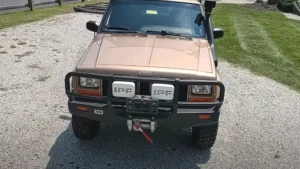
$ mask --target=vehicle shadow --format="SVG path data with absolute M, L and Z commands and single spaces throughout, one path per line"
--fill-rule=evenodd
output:
M 210 158 L 210 150 L 202 151 L 197 150 L 189 144 L 191 132 L 186 130 L 178 130 L 158 129 L 153 134 L 149 134 L 154 141 L 153 145 L 150 145 L 142 135 L 138 132 L 129 132 L 126 127 L 115 126 L 111 128 L 105 126 L 101 126 L 98 136 L 94 140 L 86 141 L 79 140 L 74 136 L 70 123 L 68 127 L 58 138 L 49 153 L 50 159 L 46 169 L 65 168 L 63 169 L 74 168 L 78 169 L 87 168 L 98 168 L 96 169 L 105 168 L 164 168 L 162 169 L 171 168 L 199 168 L 201 164 L 207 163 Z

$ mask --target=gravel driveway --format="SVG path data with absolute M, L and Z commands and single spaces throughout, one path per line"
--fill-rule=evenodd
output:
M 247 71 L 232 66 L 225 62 L 220 62 L 220 71 L 226 86 L 226 100 L 221 117 L 219 134 L 215 145 L 210 151 L 198 152 L 186 144 L 189 140 L 190 132 L 181 130 L 177 131 L 158 130 L 154 134 L 155 143 L 151 146 L 147 145 L 145 139 L 138 133 L 128 133 L 126 129 L 102 127 L 100 136 L 91 142 L 80 142 L 73 136 L 70 125 L 70 115 L 67 108 L 67 98 L 64 93 L 64 75 L 73 69 L 81 54 L 93 37 L 93 33 L 86 30 L 85 23 L 89 20 L 100 20 L 100 16 L 95 15 L 78 13 L 59 16 L 45 21 L 5 29 L 0 31 L 0 101 L 1 105 L 0 128 L 0 168 L 14 169 L 57 168 L 139 168 L 241 168 L 284 168 L 293 169 L 300 165 L 299 157 L 300 153 L 300 107 L 300 95 L 284 86 L 266 78 L 256 76 Z

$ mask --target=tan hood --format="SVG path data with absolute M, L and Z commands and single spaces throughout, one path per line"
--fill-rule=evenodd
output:
M 213 61 L 209 51 L 208 41 L 196 39 L 192 40 L 186 39 L 181 39 L 158 36 L 150 36 L 146 37 L 140 36 L 131 36 L 127 35 L 103 35 L 96 38 L 91 44 L 86 52 L 84 57 L 82 58 L 77 67 L 77 71 L 101 73 L 119 74 L 128 75 L 144 75 L 162 77 L 196 78 L 205 78 L 210 79 L 215 78 L 215 73 Z

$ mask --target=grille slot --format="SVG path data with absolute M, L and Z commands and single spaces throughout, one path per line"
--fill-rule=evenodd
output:
M 150 83 L 146 83 L 142 82 L 140 84 L 140 91 L 139 91 L 141 95 L 151 95 L 151 88 Z
M 181 101 L 187 101 L 187 97 L 188 85 L 180 85 L 179 88 L 179 96 L 178 100 Z
M 102 93 L 103 96 L 108 96 L 108 89 L 107 91 L 108 87 L 108 80 L 102 80 L 102 91 L 103 95 Z

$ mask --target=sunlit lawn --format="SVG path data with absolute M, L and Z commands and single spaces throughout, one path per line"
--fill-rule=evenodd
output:
M 224 37 L 216 42 L 217 55 L 221 58 L 249 69 L 258 74 L 266 76 L 300 91 L 300 21 L 291 20 L 287 18 L 279 12 L 255 10 L 241 7 L 242 6 L 231 4 L 217 4 L 217 8 L 213 12 L 212 20 L 215 27 L 222 27 L 225 32 Z

